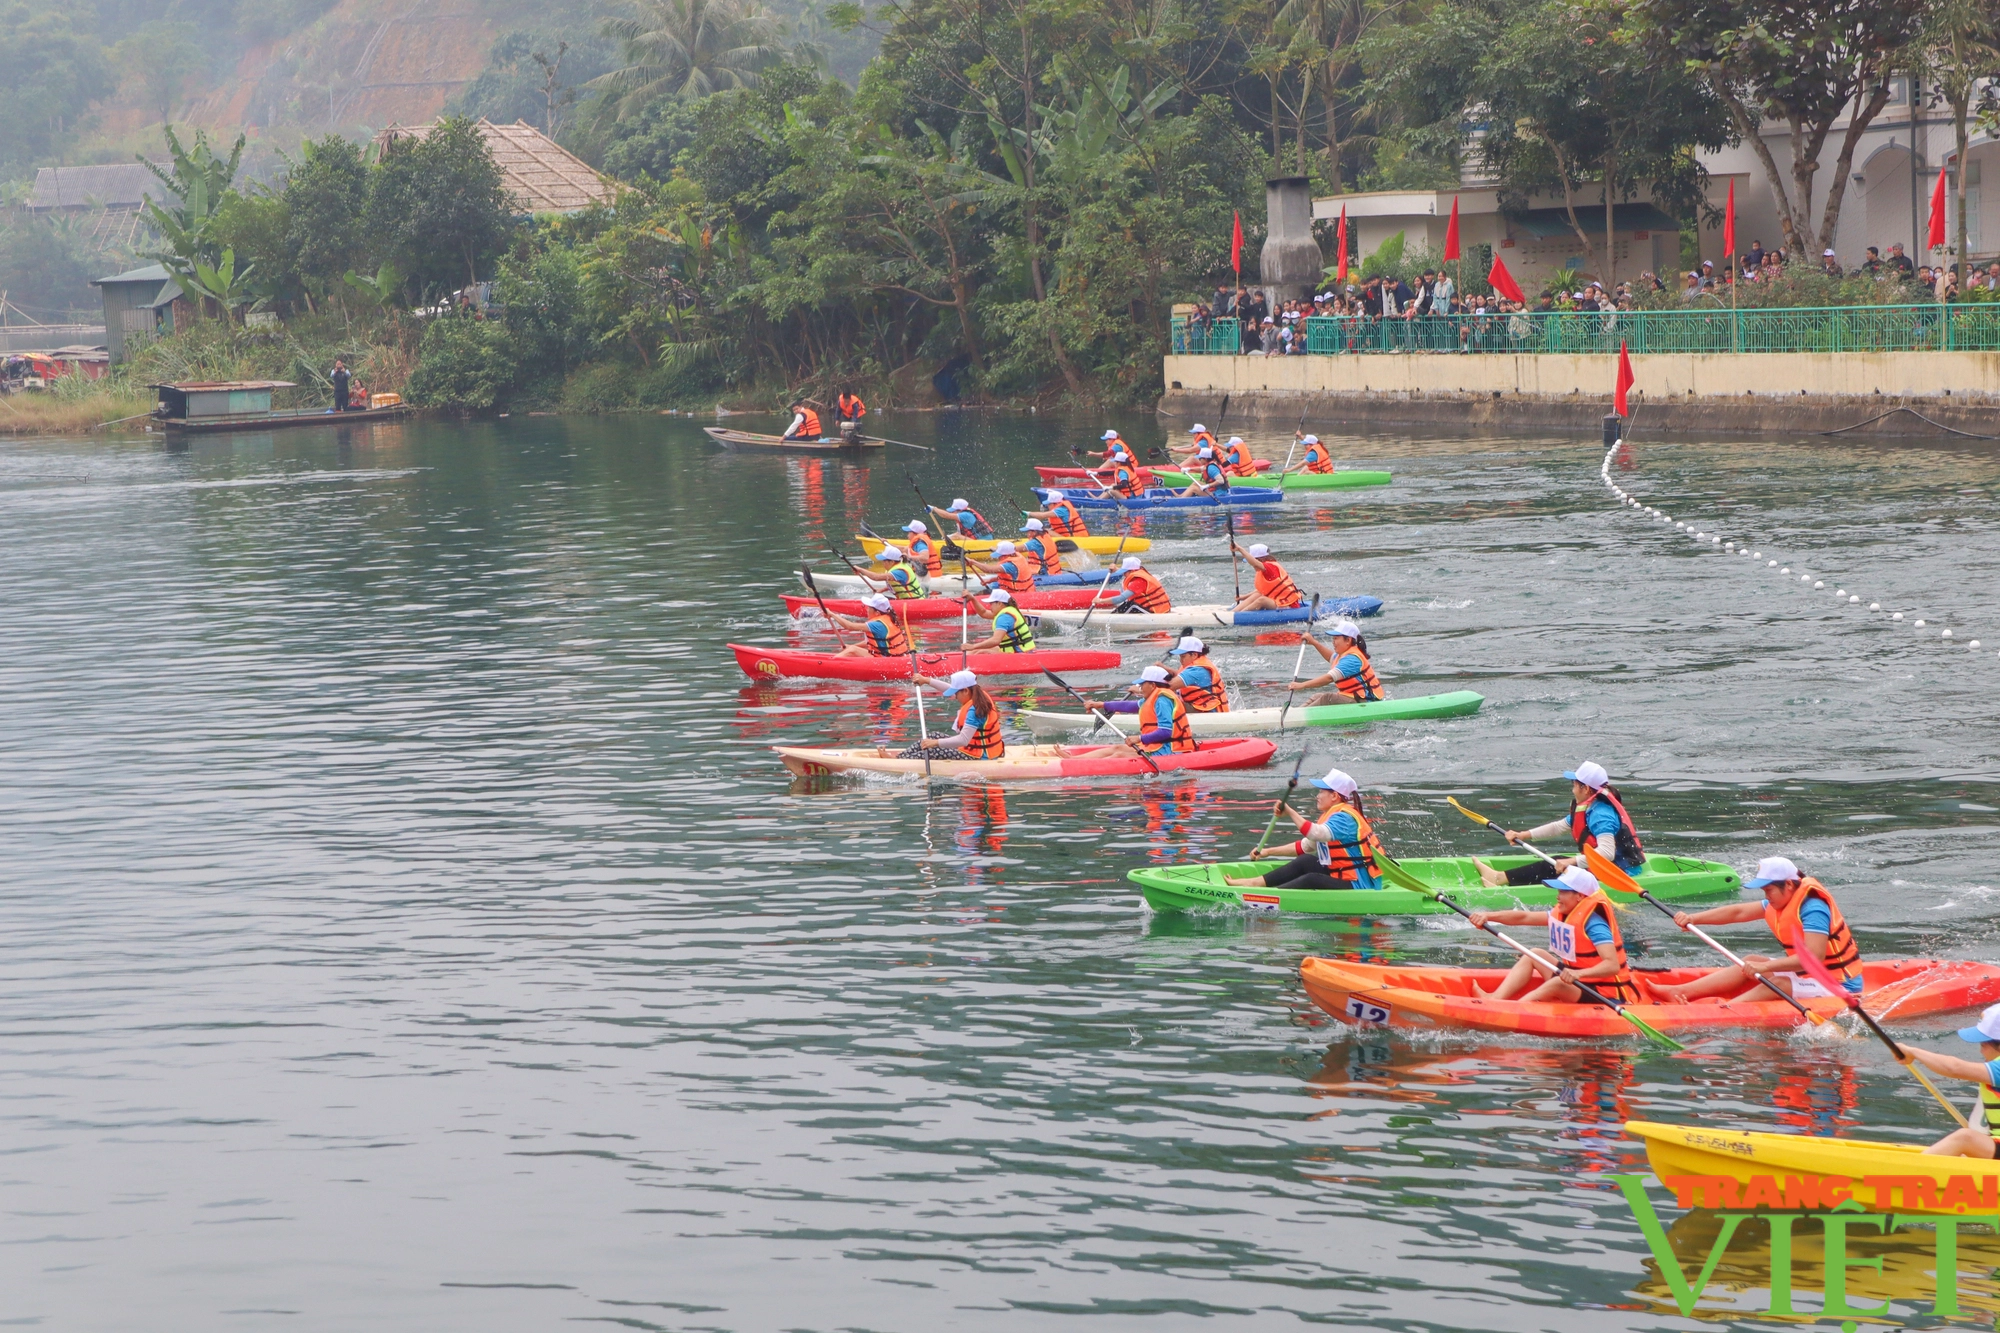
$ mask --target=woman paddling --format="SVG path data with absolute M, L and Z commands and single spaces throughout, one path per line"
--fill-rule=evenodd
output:
M 1763 858 L 1743 887 L 1763 891 L 1763 900 L 1733 903 L 1693 913 L 1677 912 L 1673 920 L 1682 927 L 1763 921 L 1787 952 L 1776 958 L 1746 955 L 1743 966 L 1730 965 L 1681 986 L 1653 986 L 1655 993 L 1669 1002 L 1685 1002 L 1703 997 L 1740 995 L 1745 1002 L 1779 999 L 1755 980 L 1762 975 L 1797 1000 L 1826 997 L 1826 989 L 1805 971 L 1797 956 L 1802 948 L 1821 961 L 1841 980 L 1846 994 L 1861 995 L 1864 981 L 1860 952 L 1832 895 L 1817 879 L 1804 875 L 1788 857 Z
M 1036 648 L 1036 642 L 1029 618 L 1020 608 L 1012 604 L 1012 596 L 1005 588 L 997 588 L 984 597 L 972 601 L 968 604 L 973 613 L 992 622 L 994 631 L 986 638 L 966 645 L 965 652 L 978 652 L 990 649 L 1002 652 L 1033 652 Z
M 1240 555 L 1248 561 L 1253 571 L 1254 589 L 1237 601 L 1231 609 L 1239 611 L 1292 610 L 1305 606 L 1307 600 L 1280 563 L 1271 557 L 1269 547 L 1262 543 L 1255 543 L 1246 549 L 1237 546 L 1232 538 L 1230 545 L 1233 555 Z
M 1644 871 L 1645 855 L 1634 826 L 1604 768 L 1588 760 L 1563 776 L 1572 782 L 1573 807 L 1570 816 L 1529 830 L 1504 832 L 1509 843 L 1540 840 L 1570 833 L 1580 853 L 1586 842 L 1594 842 L 1599 852 L 1636 877 Z M 1541 882 L 1547 872 L 1540 859 L 1502 873 L 1474 857 L 1483 884 L 1490 887 L 1505 885 L 1519 886 Z M 1560 870 L 1575 865 L 1577 858 L 1558 858 L 1555 864 Z
M 1143 693 L 1137 712 L 1137 731 L 1123 740 L 1124 747 L 1149 756 L 1190 752 L 1196 749 L 1187 706 L 1169 683 L 1169 672 L 1157 663 L 1148 665 L 1131 685 Z M 1106 746 L 1072 751 L 1075 758 L 1101 754 L 1119 747 Z
M 908 655 L 914 650 L 907 629 L 892 613 L 893 601 L 882 593 L 872 593 L 860 600 L 875 614 L 862 620 L 830 611 L 826 613 L 837 626 L 862 631 L 862 642 L 845 646 L 835 656 L 846 658 L 861 657 L 899 657 Z
M 1219 669 L 1208 656 L 1205 642 L 1198 637 L 1190 635 L 1179 640 L 1173 652 L 1179 663 L 1169 677 L 1169 683 L 1192 713 L 1224 713 L 1230 710 L 1226 685 Z
M 1298 435 L 1298 440 L 1306 449 L 1302 465 L 1286 475 L 1296 474 L 1317 475 L 1334 473 L 1336 469 L 1329 448 L 1314 434 Z
M 1629 967 L 1613 905 L 1590 872 L 1571 864 L 1559 877 L 1542 881 L 1558 891 L 1555 909 L 1469 913 L 1469 922 L 1476 929 L 1490 922 L 1499 925 L 1546 925 L 1549 930 L 1548 952 L 1560 966 L 1553 977 L 1523 956 L 1488 997 L 1498 1000 L 1521 999 L 1530 1002 L 1586 1002 L 1576 982 L 1587 983 L 1602 996 L 1626 1004 L 1641 999 Z
M 1291 818 L 1300 835 L 1297 841 L 1284 846 L 1259 849 L 1253 860 L 1292 854 L 1290 862 L 1261 876 L 1225 877 L 1224 884 L 1240 888 L 1257 887 L 1307 889 L 1381 889 L 1382 879 L 1374 857 L 1382 845 L 1364 814 L 1361 794 L 1354 779 L 1337 768 L 1309 782 L 1315 787 L 1319 822 L 1312 822 L 1281 801 L 1277 810 Z
M 1947 1155 L 1990 1160 L 1999 1155 L 2000 1143 L 1994 1136 L 1994 1129 L 2000 1126 L 2000 1003 L 1985 1009 L 1976 1025 L 1958 1030 L 1957 1037 L 1978 1047 L 1978 1061 L 1934 1052 L 1898 1041 L 1905 1057 L 1939 1074 L 1977 1084 L 1981 1115 L 1969 1125 L 1956 1130 L 1922 1151 L 1927 1155 Z
M 1005 752 L 998 706 L 979 683 L 975 673 L 961 669 L 945 680 L 920 675 L 915 678 L 919 684 L 938 687 L 943 698 L 961 698 L 953 735 L 928 745 L 920 743 L 899 753 L 898 758 L 938 760 L 981 760 L 1002 758 Z
M 1211 447 L 1204 445 L 1199 449 L 1189 470 L 1191 475 L 1189 484 L 1174 494 L 1183 497 L 1207 496 L 1219 492 L 1226 492 L 1229 487 L 1229 477 Z
M 1330 634 L 1331 648 L 1314 637 L 1308 625 L 1305 641 L 1329 663 L 1327 673 L 1308 680 L 1292 682 L 1288 687 L 1293 692 L 1321 689 L 1331 684 L 1334 688 L 1307 700 L 1308 707 L 1378 701 L 1386 698 L 1386 693 L 1368 658 L 1366 642 L 1359 627 L 1353 621 L 1343 620 L 1333 626 Z

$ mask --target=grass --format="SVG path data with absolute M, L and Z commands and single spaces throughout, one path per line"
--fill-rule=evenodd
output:
M 82 434 L 117 419 L 151 412 L 155 395 L 147 388 L 105 380 L 94 383 L 87 392 L 26 392 L 0 397 L 0 434 Z M 138 430 L 144 422 L 132 421 L 125 428 Z

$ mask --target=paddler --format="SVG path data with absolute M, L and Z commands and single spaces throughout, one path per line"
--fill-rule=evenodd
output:
M 1571 781 L 1573 802 L 1571 816 L 1532 829 L 1504 832 L 1509 843 L 1543 840 L 1569 833 L 1580 853 L 1586 842 L 1594 842 L 1598 850 L 1632 876 L 1644 873 L 1645 856 L 1640 839 L 1618 793 L 1609 782 L 1607 771 L 1596 762 L 1586 761 L 1562 775 Z M 1539 859 L 1503 873 L 1473 857 L 1485 886 L 1523 885 L 1541 882 L 1547 871 Z M 1566 857 L 1556 859 L 1558 870 L 1575 865 L 1578 858 Z
M 1221 459 L 1228 474 L 1233 477 L 1245 478 L 1255 476 L 1258 471 L 1245 441 L 1239 436 L 1232 436 L 1221 451 Z
M 893 600 L 882 593 L 871 593 L 860 600 L 873 614 L 864 619 L 848 617 L 828 610 L 828 614 L 836 625 L 862 631 L 862 642 L 845 646 L 834 656 L 843 657 L 896 657 L 909 655 L 913 650 L 909 634 L 901 620 L 893 614 Z
M 1197 452 L 1204 446 L 1212 448 L 1217 444 L 1215 438 L 1203 424 L 1197 422 L 1189 430 L 1190 441 L 1188 449 Z
M 802 400 L 793 404 L 794 418 L 781 437 L 787 440 L 807 440 L 816 441 L 822 438 L 822 427 L 820 418 L 811 400 Z
M 993 632 L 985 639 L 967 644 L 964 651 L 975 652 L 990 650 L 1021 653 L 1036 651 L 1036 642 L 1030 619 L 1013 601 L 1012 595 L 1003 588 L 997 588 L 988 594 L 971 602 L 970 609 L 977 615 L 992 622 Z
M 948 508 L 942 510 L 932 505 L 929 510 L 940 519 L 947 537 L 992 539 L 995 534 L 985 519 L 962 498 L 955 498 Z
M 1051 531 L 1059 537 L 1079 538 L 1089 535 L 1081 511 L 1058 491 L 1051 491 L 1046 501 L 1048 508 L 1044 510 L 1024 511 L 1024 518 L 1043 521 L 1048 524 Z
M 1334 688 L 1307 700 L 1308 707 L 1377 701 L 1386 698 L 1386 693 L 1369 660 L 1366 642 L 1358 625 L 1350 620 L 1341 620 L 1332 627 L 1329 636 L 1331 645 L 1321 643 L 1307 627 L 1306 642 L 1328 662 L 1328 672 L 1312 679 L 1293 682 L 1287 687 L 1293 692 L 1321 689 L 1331 684 Z
M 1031 591 L 1035 586 L 1035 581 L 1039 568 L 1039 562 L 1018 551 L 1012 541 L 1000 541 L 993 547 L 993 560 L 982 560 L 968 554 L 963 558 L 966 567 L 986 576 L 1000 588 L 1013 592 Z
M 1205 644 L 1200 638 L 1190 635 L 1180 639 L 1172 653 L 1178 660 L 1177 668 L 1169 675 L 1169 683 L 1179 695 L 1191 713 L 1223 713 L 1229 710 L 1227 689 L 1221 673 L 1208 656 Z
M 1947 1155 L 1990 1160 L 1996 1157 L 2000 1144 L 1993 1132 L 2000 1127 L 2000 1003 L 1987 1007 L 1975 1025 L 1957 1030 L 1957 1037 L 1978 1047 L 1978 1061 L 1925 1050 L 1901 1040 L 1897 1043 L 1908 1058 L 1941 1075 L 1977 1084 L 1981 1115 L 1967 1126 L 1953 1131 L 1923 1151 L 1925 1155 Z
M 1190 484 L 1175 494 L 1185 497 L 1208 495 L 1220 491 L 1226 492 L 1229 486 L 1229 477 L 1210 446 L 1204 445 L 1198 450 L 1193 464 L 1190 468 Z
M 1090 474 L 1098 484 L 1097 499 L 1124 500 L 1133 498 L 1145 492 L 1146 484 L 1140 477 L 1138 464 L 1128 454 L 1110 462 Z
M 1005 751 L 998 706 L 970 670 L 959 670 L 945 680 L 920 675 L 915 678 L 920 684 L 938 687 L 943 697 L 960 699 L 960 707 L 954 725 L 957 733 L 928 745 L 918 744 L 898 753 L 900 758 L 943 760 L 981 760 L 1002 758 Z
M 1138 556 L 1125 556 L 1120 566 L 1120 580 L 1123 591 L 1109 609 L 1114 613 L 1139 613 L 1160 614 L 1172 611 L 1171 601 L 1163 585 L 1158 578 L 1143 568 L 1142 562 Z
M 1137 712 L 1137 731 L 1124 739 L 1124 744 L 1135 751 L 1153 756 L 1169 753 L 1186 753 L 1196 748 L 1186 705 L 1169 684 L 1169 674 L 1163 666 L 1156 663 L 1147 666 L 1138 680 L 1131 683 L 1143 693 Z
M 916 599 L 928 595 L 923 577 L 913 565 L 909 563 L 903 549 L 893 544 L 885 543 L 876 556 L 876 561 L 889 567 L 879 575 L 866 570 L 855 571 L 869 586 L 881 588 L 895 599 Z
M 1132 450 L 1115 429 L 1107 429 L 1101 437 L 1101 446 L 1100 455 L 1107 464 L 1122 460 L 1136 464 L 1136 457 Z
M 1754 979 L 1764 975 L 1797 1000 L 1826 997 L 1825 986 L 1805 972 L 1797 957 L 1801 947 L 1826 965 L 1849 995 L 1862 994 L 1864 982 L 1860 953 L 1832 895 L 1817 879 L 1807 876 L 1787 857 L 1769 857 L 1761 859 L 1753 875 L 1745 878 L 1744 887 L 1762 891 L 1762 899 L 1733 903 L 1692 913 L 1679 911 L 1673 919 L 1682 928 L 1763 921 L 1787 952 L 1778 957 L 1747 955 L 1743 966 L 1729 965 L 1680 986 L 1656 985 L 1652 988 L 1664 1002 L 1683 1002 L 1710 996 L 1740 996 L 1744 1001 L 1778 999 Z
M 1292 610 L 1306 605 L 1307 600 L 1280 563 L 1271 557 L 1269 547 L 1262 543 L 1255 543 L 1246 549 L 1237 546 L 1232 538 L 1230 545 L 1233 555 L 1240 555 L 1248 561 L 1253 571 L 1254 589 L 1235 603 L 1233 609 L 1239 611 Z
M 836 415 L 839 422 L 859 424 L 867 410 L 862 399 L 849 388 L 844 388 L 838 394 L 836 402 Z
M 903 526 L 908 537 L 906 548 L 907 556 L 911 564 L 932 576 L 941 576 L 943 563 L 939 547 L 931 538 L 928 527 L 922 520 L 913 520 Z
M 1530 1002 L 1586 1002 L 1575 982 L 1587 983 L 1603 997 L 1626 1004 L 1641 999 L 1631 975 L 1612 901 L 1603 893 L 1595 876 L 1580 866 L 1571 865 L 1555 878 L 1541 881 L 1558 892 L 1554 910 L 1517 909 L 1490 913 L 1477 911 L 1468 914 L 1474 928 L 1486 925 L 1546 925 L 1549 930 L 1548 952 L 1561 966 L 1553 977 L 1523 956 L 1500 983 L 1486 998 L 1497 1000 L 1521 999 Z
M 1383 847 L 1363 811 L 1362 798 L 1354 778 L 1337 768 L 1309 781 L 1315 787 L 1319 822 L 1311 821 L 1281 801 L 1276 810 L 1292 819 L 1300 836 L 1296 842 L 1260 849 L 1254 860 L 1291 855 L 1289 863 L 1261 876 L 1225 877 L 1224 884 L 1240 888 L 1255 887 L 1309 889 L 1381 889 L 1382 881 L 1375 855 Z
M 1311 475 L 1331 474 L 1337 471 L 1329 449 L 1315 434 L 1302 434 L 1297 436 L 1298 442 L 1306 447 L 1302 464 L 1295 472 Z
M 1043 520 L 1030 516 L 1020 530 L 1024 538 L 1018 548 L 1034 566 L 1037 575 L 1059 575 L 1065 572 L 1057 550 L 1055 539 L 1046 532 Z

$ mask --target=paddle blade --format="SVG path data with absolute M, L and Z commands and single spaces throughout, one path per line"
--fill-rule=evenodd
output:
M 1842 981 L 1836 977 L 1821 959 L 1814 957 L 1802 942 L 1790 952 L 1797 958 L 1805 972 L 1820 984 L 1831 995 L 1845 999 L 1850 1007 L 1859 1011 L 1859 1001 L 1845 991 Z
M 1480 813 L 1472 810 L 1462 804 L 1454 797 L 1447 797 L 1447 803 L 1474 822 L 1483 826 L 1492 826 L 1494 821 Z
M 1437 898 L 1440 891 L 1418 878 L 1385 853 L 1377 851 L 1374 859 L 1385 880 L 1396 886 L 1428 898 Z
M 1603 855 L 1592 841 L 1585 845 L 1584 856 L 1587 867 L 1604 887 L 1636 896 L 1644 894 L 1643 887 L 1627 872 Z
M 1622 1017 L 1650 1042 L 1666 1050 L 1673 1051 L 1686 1051 L 1685 1046 L 1652 1026 L 1626 1008 L 1619 1011 Z

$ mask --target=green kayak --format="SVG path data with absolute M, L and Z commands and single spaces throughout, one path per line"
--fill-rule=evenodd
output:
M 1277 484 L 1287 491 L 1346 489 L 1392 484 L 1392 474 L 1386 471 L 1345 470 L 1327 474 L 1292 473 L 1273 480 L 1266 474 L 1255 477 L 1232 479 L 1231 486 L 1247 489 L 1254 488 L 1269 489 Z M 1169 487 L 1186 487 L 1192 480 L 1188 474 L 1177 471 L 1153 469 L 1156 484 Z
M 1282 861 L 1139 868 L 1128 873 L 1154 911 L 1173 911 L 1209 908 L 1239 908 L 1252 911 L 1354 916 L 1445 914 L 1451 909 L 1421 895 L 1404 889 L 1346 890 L 1272 888 L 1231 888 L 1223 883 L 1224 877 L 1241 877 L 1276 868 Z M 1542 885 L 1484 888 L 1470 857 L 1400 859 L 1398 863 L 1424 882 L 1432 884 L 1470 911 L 1553 906 L 1556 892 Z M 1724 864 L 1650 853 L 1642 880 L 1652 895 L 1666 902 L 1726 896 L 1740 888 L 1740 876 Z M 1513 855 L 1480 858 L 1501 871 L 1525 864 L 1534 858 Z M 1638 897 L 1606 889 L 1609 896 L 1617 902 L 1642 902 Z

